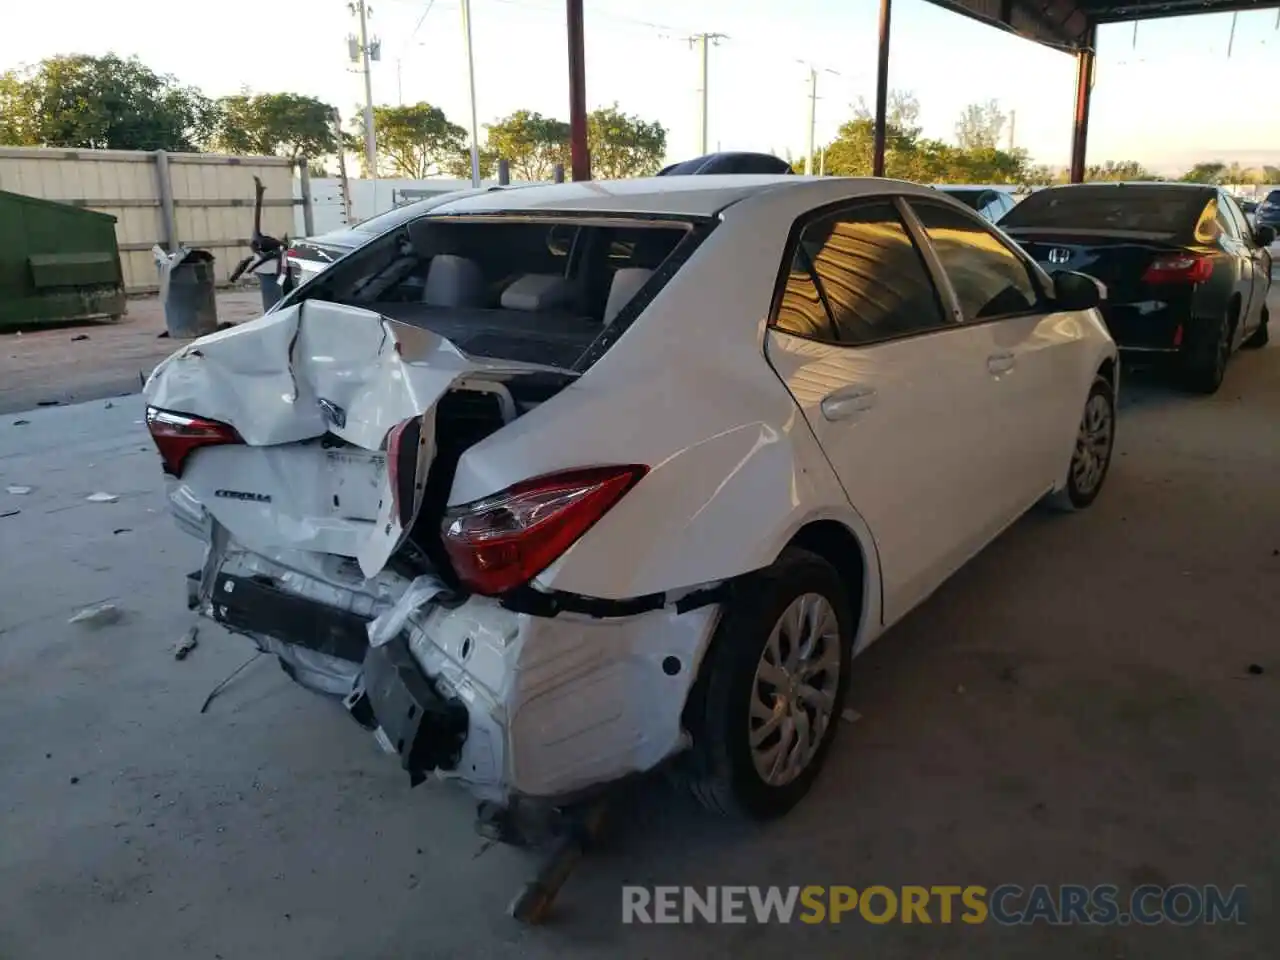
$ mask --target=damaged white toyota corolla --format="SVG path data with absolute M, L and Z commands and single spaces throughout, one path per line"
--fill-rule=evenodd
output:
M 417 781 L 431 772 L 459 780 L 491 806 L 564 802 L 672 759 L 709 806 L 760 818 L 784 812 L 808 790 L 830 747 L 853 657 L 1041 498 L 1083 508 L 1097 496 L 1111 459 L 1118 378 L 1115 349 L 1095 309 L 1103 290 L 1082 274 L 1047 275 L 995 227 L 935 191 L 894 181 L 725 176 L 577 183 L 471 196 L 440 205 L 346 257 L 259 319 L 193 342 L 165 360 L 145 384 L 149 428 L 172 480 L 170 498 L 180 524 L 209 543 L 203 571 L 191 576 L 191 605 L 274 654 L 299 684 L 340 697 Z

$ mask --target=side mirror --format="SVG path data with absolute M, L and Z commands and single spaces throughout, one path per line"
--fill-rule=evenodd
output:
M 1276 230 L 1272 226 L 1265 225 L 1255 227 L 1254 236 L 1255 242 L 1260 246 L 1269 246 L 1276 240 Z
M 1099 306 L 1106 298 L 1106 287 L 1094 278 L 1082 273 L 1071 271 L 1059 271 L 1053 275 L 1055 304 L 1060 310 L 1078 311 L 1091 309 Z

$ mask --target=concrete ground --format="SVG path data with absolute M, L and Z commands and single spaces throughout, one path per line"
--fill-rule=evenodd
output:
M 126 317 L 115 323 L 106 321 L 71 324 L 0 335 L 0 414 L 30 409 L 40 405 L 62 405 L 138 392 L 140 374 L 147 375 L 158 362 L 175 350 L 182 342 L 158 336 L 165 331 L 164 310 L 157 296 L 130 298 Z M 217 292 L 217 314 L 220 322 L 239 322 L 261 315 L 261 293 L 256 290 L 235 289 Z
M 862 719 L 845 725 L 815 792 L 784 821 L 754 829 L 711 820 L 662 781 L 632 792 L 608 843 L 569 880 L 551 926 L 522 930 L 503 910 L 531 867 L 527 855 L 500 846 L 486 851 L 471 832 L 473 804 L 445 784 L 409 789 L 405 777 L 338 708 L 293 686 L 269 658 L 258 659 L 200 714 L 203 697 L 251 654 L 249 643 L 204 624 L 195 653 L 178 663 L 169 649 L 192 621 L 184 606 L 183 575 L 198 564 L 199 545 L 178 533 L 163 511 L 159 468 L 134 397 L 0 418 L 0 956 L 5 960 L 182 956 L 210 960 L 447 957 L 742 957 L 791 955 L 961 958 L 1221 958 L 1274 956 L 1280 833 L 1280 631 L 1280 346 L 1234 357 L 1223 390 L 1211 399 L 1181 395 L 1148 378 L 1127 379 L 1115 465 L 1099 502 L 1079 516 L 1028 515 L 857 662 L 850 699 Z M 1247 884 L 1253 905 L 1249 926 L 1075 928 L 908 925 L 622 927 L 621 884 L 1000 884 L 1006 883 Z M 67 623 L 78 609 L 109 600 L 123 618 L 99 627 Z M 117 495 L 116 503 L 87 502 L 97 490 Z M 12 483 L 34 487 L 26 496 L 3 493 Z

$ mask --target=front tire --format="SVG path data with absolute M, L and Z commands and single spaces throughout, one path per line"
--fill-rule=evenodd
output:
M 1106 479 L 1114 449 L 1116 417 L 1114 388 L 1108 380 L 1099 375 L 1095 379 L 1086 400 L 1065 486 L 1048 499 L 1049 506 L 1065 513 L 1088 508 L 1098 496 Z
M 807 794 L 821 768 L 835 736 L 849 672 L 855 626 L 851 606 L 841 579 L 829 562 L 807 551 L 789 547 L 772 566 L 746 580 L 727 604 L 704 664 L 705 691 L 689 717 L 694 743 L 687 760 L 686 783 L 703 806 L 720 815 L 753 820 L 773 819 L 786 813 Z

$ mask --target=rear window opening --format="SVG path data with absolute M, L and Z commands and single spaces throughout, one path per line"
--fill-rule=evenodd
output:
M 596 341 L 612 339 L 649 303 L 705 234 L 707 226 L 691 220 L 626 217 L 591 218 L 425 217 L 410 222 L 358 252 L 306 290 L 304 299 L 320 299 L 359 307 L 436 332 L 470 355 L 578 369 L 589 353 L 593 358 L 601 352 Z
M 1023 200 L 1001 219 L 1000 226 L 1006 229 L 1043 229 L 1086 230 L 1094 232 L 1119 231 L 1173 236 L 1192 233 L 1212 195 L 1205 191 L 1179 186 L 1111 185 L 1085 186 L 1041 189 Z

